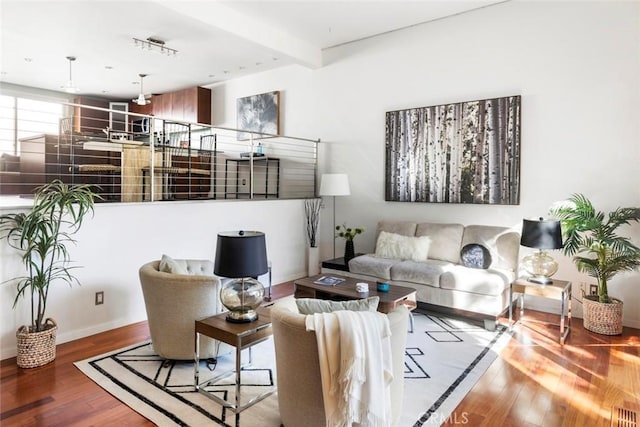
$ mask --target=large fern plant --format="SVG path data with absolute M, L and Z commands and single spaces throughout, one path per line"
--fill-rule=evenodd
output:
M 609 280 L 620 272 L 633 270 L 640 267 L 640 248 L 634 244 L 627 238 L 617 234 L 618 228 L 622 225 L 640 221 L 640 208 L 619 208 L 607 214 L 596 210 L 590 200 L 582 194 L 574 194 L 569 199 L 568 204 L 551 209 L 550 214 L 554 216 L 560 220 L 565 241 L 563 251 L 567 255 L 572 256 L 575 264 L 580 272 L 584 272 L 597 280 L 599 302 L 610 303 L 607 286 Z
M 33 207 L 26 213 L 11 213 L 0 216 L 0 235 L 8 240 L 9 245 L 19 250 L 22 254 L 22 260 L 28 275 L 11 280 L 17 280 L 17 293 L 13 305 L 15 307 L 21 295 L 31 299 L 31 324 L 29 330 L 34 333 L 45 329 L 47 301 L 50 285 L 55 282 L 65 282 L 71 285 L 78 280 L 71 274 L 73 268 L 66 245 L 75 242 L 72 237 L 79 229 L 86 214 L 93 213 L 95 195 L 90 185 L 68 185 L 57 180 L 36 189 Z

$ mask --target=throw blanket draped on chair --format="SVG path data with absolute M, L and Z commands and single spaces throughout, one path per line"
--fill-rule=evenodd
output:
M 393 378 L 390 342 L 390 331 L 388 317 L 378 312 L 344 310 L 328 313 L 317 313 L 306 317 L 306 328 L 316 333 L 319 356 L 323 395 L 327 426 L 344 426 L 351 427 L 353 423 L 359 423 L 363 426 L 384 427 L 391 425 L 390 384 Z

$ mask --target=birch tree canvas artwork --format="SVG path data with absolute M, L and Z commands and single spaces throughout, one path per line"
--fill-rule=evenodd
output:
M 519 205 L 520 187 L 520 96 L 506 97 L 386 112 L 386 201 Z

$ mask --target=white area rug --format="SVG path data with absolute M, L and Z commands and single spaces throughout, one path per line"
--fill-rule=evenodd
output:
M 501 327 L 493 333 L 461 320 L 414 312 L 415 325 L 413 333 L 409 333 L 406 353 L 405 390 L 404 403 L 400 426 L 439 425 L 447 419 L 464 415 L 451 413 L 497 356 L 510 337 Z M 193 388 L 193 362 L 171 362 L 165 367 L 149 343 L 141 343 L 127 348 L 75 363 L 77 367 L 99 385 L 136 411 L 159 426 L 235 425 L 235 415 Z M 253 347 L 253 364 L 242 374 L 242 403 L 268 389 L 274 384 L 276 379 L 273 343 L 272 339 Z M 280 426 L 276 393 L 241 413 L 241 426 Z M 217 376 L 235 366 L 234 354 L 218 357 L 218 364 L 212 372 L 203 360 L 200 369 L 200 382 Z M 208 386 L 207 390 L 233 402 L 234 397 L 233 376 L 229 376 L 214 386 Z M 243 362 L 249 360 L 246 349 L 243 353 Z

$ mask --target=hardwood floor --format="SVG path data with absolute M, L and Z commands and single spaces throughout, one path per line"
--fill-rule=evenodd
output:
M 517 326 L 508 345 L 449 418 L 440 420 L 446 425 L 498 426 L 608 426 L 613 404 L 640 412 L 640 330 L 625 327 L 622 336 L 607 337 L 584 330 L 580 319 L 575 319 L 566 344 L 562 346 L 556 341 L 557 328 L 530 322 Z M 25 370 L 16 368 L 15 358 L 0 361 L 0 426 L 72 426 L 107 425 L 149 426 L 153 424 L 113 397 L 75 368 L 74 362 L 148 339 L 149 334 L 146 322 L 141 322 L 57 346 L 57 360 L 43 367 Z M 293 292 L 292 282 L 272 287 L 274 300 Z M 537 320 L 557 321 L 557 317 L 543 313 L 527 312 Z
M 559 328 L 531 321 L 517 325 L 509 344 L 476 384 L 447 421 L 443 419 L 443 425 L 457 425 L 464 419 L 471 426 L 610 426 L 612 406 L 623 407 L 635 411 L 640 417 L 640 330 L 625 327 L 621 336 L 606 336 L 593 333 L 583 328 L 581 319 L 574 319 L 571 331 L 564 346 L 558 343 Z M 559 317 L 539 312 L 527 311 L 524 319 L 558 323 Z M 639 424 L 619 424 L 633 426 Z

